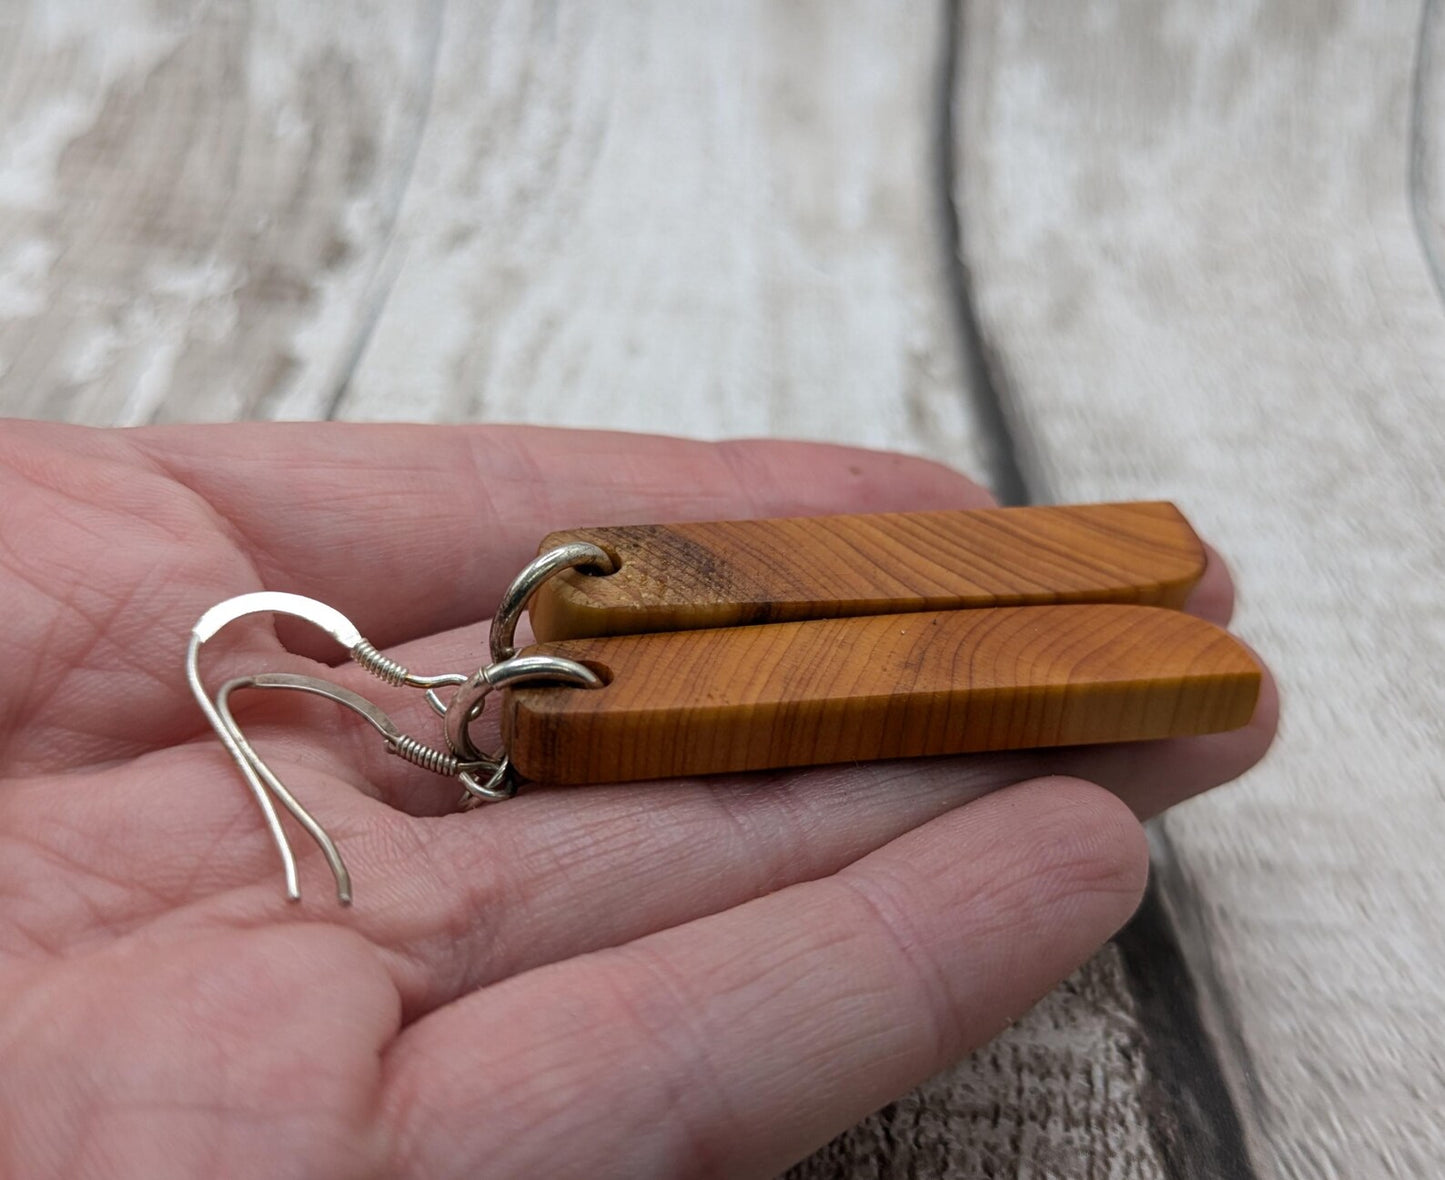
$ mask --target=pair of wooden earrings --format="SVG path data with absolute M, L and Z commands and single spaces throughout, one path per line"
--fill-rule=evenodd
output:
M 1262 673 L 1249 652 L 1225 631 L 1180 609 L 1205 570 L 1205 550 L 1183 516 L 1169 503 L 1130 503 L 577 529 L 552 534 L 505 597 L 492 626 L 492 662 L 473 675 L 418 676 L 377 652 L 345 617 L 315 601 L 272 592 L 240 597 L 209 610 L 193 631 L 188 671 L 198 699 L 265 810 L 296 896 L 294 863 L 271 800 L 289 809 L 327 851 L 343 901 L 350 888 L 334 846 L 246 741 L 227 704 L 233 690 L 288 687 L 327 696 L 363 715 L 400 756 L 461 781 L 466 802 L 508 797 L 519 779 L 558 784 L 601 783 L 878 759 L 1191 736 L 1241 727 L 1253 716 Z M 328 630 L 361 664 L 389 683 L 422 689 L 443 719 L 445 750 L 403 735 L 372 702 L 318 678 L 269 673 L 232 680 L 211 697 L 202 686 L 196 661 L 202 644 L 231 619 L 265 609 L 297 614 Z M 468 733 L 490 694 L 501 689 L 504 754 L 490 757 L 475 748 Z M 511 640 L 521 612 L 529 603 L 537 645 L 516 653 Z

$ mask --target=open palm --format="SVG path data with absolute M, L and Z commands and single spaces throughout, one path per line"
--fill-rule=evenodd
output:
M 922 761 L 614 787 L 538 789 L 491 809 L 451 814 L 457 786 L 386 756 L 375 735 L 324 702 L 237 698 L 249 737 L 337 840 L 356 880 L 357 905 L 339 909 L 321 858 L 301 843 L 303 904 L 288 906 L 262 817 L 189 696 L 181 666 L 190 624 L 216 600 L 256 589 L 290 590 L 334 603 L 376 643 L 421 672 L 474 671 L 485 654 L 485 615 L 548 530 L 589 524 L 981 506 L 988 497 L 960 475 L 900 456 L 773 442 L 712 445 L 632 436 L 479 428 L 250 426 L 109 432 L 9 422 L 0 434 L 0 1174 L 34 1176 L 593 1176 L 768 1175 L 993 1035 L 1094 950 L 1133 910 L 1147 870 L 1139 817 L 1235 776 L 1262 755 L 1275 726 L 1268 686 L 1253 726 L 1235 733 L 1133 746 Z M 337 653 L 263 621 L 207 648 L 207 678 L 308 664 Z M 424 702 L 370 683 L 365 689 L 415 732 L 434 733 Z M 1215 560 L 1190 608 L 1224 622 L 1233 593 Z M 359 669 L 326 673 L 361 686 Z

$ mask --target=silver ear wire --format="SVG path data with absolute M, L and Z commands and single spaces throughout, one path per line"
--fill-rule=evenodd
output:
M 265 819 L 266 824 L 283 862 L 287 898 L 294 901 L 300 898 L 298 876 L 294 857 L 267 787 L 255 766 L 259 760 L 249 745 L 236 729 L 233 720 L 214 703 L 200 680 L 198 664 L 200 648 L 209 636 L 201 634 L 199 626 L 192 634 L 188 647 L 186 665 L 188 683 L 207 720 L 241 771 Z M 349 874 L 338 880 L 338 895 L 344 905 L 350 893 Z
M 276 807 L 278 801 L 316 842 L 333 874 L 340 904 L 352 903 L 351 879 L 337 846 L 326 831 L 285 786 L 246 738 L 230 708 L 232 693 L 249 689 L 283 689 L 323 696 L 357 713 L 382 735 L 390 752 L 429 771 L 458 779 L 464 789 L 460 805 L 465 808 L 513 796 L 518 786 L 505 753 L 489 758 L 474 747 L 467 733 L 491 691 L 510 685 L 545 682 L 599 689 L 604 682 L 589 667 L 557 656 L 517 656 L 510 644 L 518 617 L 541 582 L 562 568 L 611 560 L 589 544 L 546 553 L 525 567 L 508 590 L 492 632 L 492 648 L 506 653 L 471 676 L 455 673 L 421 677 L 378 651 L 346 616 L 324 603 L 301 595 L 268 591 L 245 594 L 221 602 L 204 613 L 193 628 L 186 656 L 186 677 L 201 711 L 239 768 L 260 809 L 283 864 L 287 899 L 298 902 L 300 893 L 296 861 Z M 200 648 L 230 622 L 257 613 L 280 613 L 303 619 L 332 637 L 360 666 L 389 685 L 422 689 L 431 708 L 443 717 L 448 750 L 440 750 L 402 732 L 385 712 L 361 695 L 321 678 L 287 673 L 263 673 L 231 679 L 212 698 L 199 674 Z M 456 688 L 450 703 L 442 701 L 437 689 Z
M 267 799 L 266 790 L 283 804 L 319 846 L 333 874 L 340 904 L 349 905 L 352 899 L 350 875 L 334 842 L 326 831 L 289 791 L 245 738 L 230 709 L 229 700 L 231 693 L 240 688 L 265 686 L 257 684 L 259 677 L 246 677 L 228 681 L 218 690 L 214 704 L 229 739 L 228 744 L 234 743 L 233 758 L 237 748 L 242 756 L 237 762 L 258 799 Z M 270 828 L 277 841 L 286 871 L 288 900 L 299 900 L 300 896 L 293 854 L 278 822 Z
M 186 659 L 187 680 L 201 710 L 242 773 L 260 809 L 283 863 L 288 900 L 301 899 L 295 858 L 274 803 L 278 800 L 319 846 L 334 876 L 339 903 L 349 905 L 352 899 L 350 875 L 332 838 L 277 777 L 247 739 L 230 709 L 230 694 L 241 689 L 293 689 L 326 697 L 361 715 L 381 733 L 392 752 L 428 769 L 453 776 L 496 770 L 488 760 L 465 761 L 434 749 L 402 733 L 384 712 L 361 695 L 319 678 L 280 673 L 269 673 L 233 679 L 222 686 L 213 700 L 206 690 L 199 673 L 200 648 L 227 624 L 253 613 L 283 613 L 308 621 L 339 642 L 360 665 L 388 683 L 425 689 L 431 697 L 438 687 L 463 685 L 469 678 L 464 675 L 418 676 L 381 654 L 362 635 L 351 621 L 329 605 L 303 596 L 279 592 L 258 592 L 229 599 L 206 611 L 193 628 Z

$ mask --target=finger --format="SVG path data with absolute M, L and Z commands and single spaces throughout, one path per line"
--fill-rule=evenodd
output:
M 288 589 L 332 603 L 356 620 L 375 643 L 389 643 L 478 620 L 493 609 L 503 590 L 550 530 L 587 525 L 983 506 L 992 500 L 976 483 L 936 463 L 894 454 L 820 444 L 760 440 L 711 443 L 642 435 L 514 427 L 315 424 L 159 428 L 130 434 L 130 443 L 211 505 L 233 528 L 268 587 Z
M 6 1004 L 0 1008 L 0 1104 L 7 1177 L 361 1176 L 378 1176 L 374 1112 L 383 1052 L 398 1028 L 396 997 L 365 941 L 346 931 L 283 926 L 197 937 L 160 948 L 144 937 L 118 943 L 95 954 L 66 958 L 6 978 Z
M 180 669 L 187 631 L 199 612 L 195 607 L 196 587 L 228 583 L 246 587 L 255 579 L 249 563 L 216 533 L 214 516 L 193 498 L 178 496 L 173 481 L 136 464 L 134 454 L 112 433 L 36 423 L 6 423 L 0 435 L 0 597 L 5 607 L 0 646 L 0 772 L 17 774 L 131 755 L 148 746 L 147 721 L 156 713 L 171 715 L 188 697 Z
M 1083 959 L 1129 916 L 1142 890 L 1148 856 L 1140 828 L 1111 795 L 1085 784 L 1058 780 L 1022 785 L 950 813 L 837 874 L 622 947 L 537 970 L 461 1000 L 404 1031 L 385 1060 L 382 1116 L 390 1125 L 398 1175 L 594 1176 L 770 1174 L 998 1032 Z
M 379 909 L 360 902 L 362 929 L 393 954 L 398 986 L 410 1016 L 448 1002 L 470 989 L 546 963 L 636 938 L 831 872 L 948 811 L 1021 781 L 1047 775 L 1093 776 L 1142 819 L 1240 776 L 1263 756 L 1273 732 L 1273 691 L 1250 727 L 1236 732 L 1163 742 L 820 768 L 764 775 L 537 791 L 478 815 L 410 820 L 393 842 L 363 841 L 370 860 L 358 873 Z M 348 824 L 365 805 L 352 795 L 332 808 Z
M 1277 732 L 1279 721 L 1279 697 L 1276 681 L 1261 661 L 1263 673 L 1259 698 L 1250 722 L 1240 729 L 1190 738 L 1114 744 L 1038 753 L 1030 766 L 1035 773 L 1063 773 L 1076 775 L 1105 785 L 1126 801 L 1140 819 L 1147 819 L 1212 788 L 1238 778 L 1265 758 Z
M 1232 618 L 1235 596 L 1234 583 L 1227 565 L 1217 550 L 1206 544 L 1206 568 L 1199 582 L 1189 596 L 1184 608 L 1188 612 L 1226 627 Z
M 1254 719 L 1242 729 L 1192 738 L 903 762 L 605 788 L 565 788 L 531 794 L 486 814 L 478 827 L 463 821 L 422 821 L 417 831 L 418 855 L 436 871 L 419 875 L 405 857 L 368 869 L 386 884 L 410 935 L 402 942 L 377 929 L 381 943 L 403 951 L 409 977 L 398 982 L 413 1013 L 450 1000 L 449 986 L 464 990 L 555 959 L 631 939 L 788 884 L 825 874 L 946 810 L 1015 782 L 1047 775 L 1071 775 L 1099 783 L 1118 795 L 1142 819 L 1240 776 L 1265 755 L 1277 726 L 1277 693 L 1267 669 Z M 371 750 L 365 775 L 396 805 L 411 806 L 431 784 Z M 451 790 L 423 802 L 449 807 Z M 500 740 L 484 725 L 484 745 Z
M 327 600 L 354 617 L 373 641 L 383 644 L 482 618 L 549 529 L 587 523 L 982 505 L 988 496 L 968 479 L 921 459 L 821 445 L 770 442 L 709 444 L 643 436 L 493 427 L 443 428 L 309 424 L 101 431 L 43 423 L 10 423 L 0 439 L 0 594 L 14 607 L 0 650 L 15 673 L 0 688 L 0 766 L 15 773 L 32 773 L 125 757 L 198 730 L 178 669 L 186 632 L 201 612 L 223 597 L 263 588 L 290 590 Z M 334 661 L 338 651 L 303 631 L 305 653 Z
M 1171 742 L 816 768 L 771 774 L 527 792 L 509 804 L 466 815 L 413 819 L 365 796 L 337 770 L 378 760 L 366 773 L 396 775 L 391 794 L 432 792 L 437 810 L 454 808 L 457 786 L 376 753 L 375 742 L 359 742 L 349 754 L 307 737 L 324 731 L 280 715 L 247 728 L 257 747 L 338 841 L 353 873 L 357 904 L 344 920 L 383 950 L 409 1020 L 479 986 L 537 966 L 643 936 L 837 870 L 916 826 L 986 793 L 1041 774 L 1094 774 L 1142 817 L 1239 775 L 1262 753 L 1269 734 L 1262 728 Z M 220 748 L 200 742 L 104 775 L 103 791 L 72 775 L 64 789 L 85 806 L 57 811 L 55 783 L 42 779 L 0 797 L 0 823 L 13 849 L 0 871 L 18 929 L 30 929 L 29 910 L 45 914 L 49 950 L 106 939 L 185 906 L 179 929 L 336 917 L 330 878 L 315 848 L 293 828 L 306 900 L 300 914 L 282 901 L 280 866 L 257 809 Z M 184 779 L 188 787 L 157 808 L 155 782 Z
M 396 956 L 397 982 L 411 1015 L 445 1003 L 465 989 L 559 958 L 626 940 L 837 867 L 941 812 L 1001 786 L 1045 774 L 1071 774 L 1099 781 L 1145 818 L 1242 774 L 1267 751 L 1276 725 L 1276 693 L 1267 674 L 1256 715 L 1247 728 L 1198 738 L 1000 754 L 671 783 L 538 791 L 483 815 L 417 823 L 370 807 L 363 790 L 411 811 L 440 816 L 455 809 L 458 785 L 391 757 L 366 725 L 337 723 L 331 703 L 257 697 L 241 717 L 253 742 L 340 841 L 357 874 L 361 929 Z M 165 809 L 162 821 L 173 836 L 153 843 L 132 817 L 153 814 L 153 777 L 110 776 L 105 793 L 74 822 L 85 827 L 61 850 L 85 849 L 148 885 L 143 912 L 260 880 L 264 891 L 247 905 L 270 907 L 276 888 L 276 857 L 225 755 L 206 744 L 191 753 L 211 770 Z M 430 733 L 436 720 L 418 701 L 400 715 L 413 732 Z M 117 908 L 92 897 L 77 911 L 82 920 L 118 921 Z M 324 871 L 305 874 L 311 896 L 328 894 Z M 500 741 L 490 715 L 477 736 L 487 749 Z M 220 852 L 209 845 L 224 816 L 230 838 Z M 205 865 L 195 865 L 197 839 L 204 839 Z M 476 635 L 456 634 L 463 647 Z
M 1172 742 L 859 765 L 703 780 L 534 791 L 484 812 L 414 820 L 362 795 L 336 771 L 348 758 L 300 735 L 322 731 L 290 717 L 255 726 L 255 744 L 339 842 L 353 872 L 358 903 L 345 920 L 384 951 L 409 1020 L 481 985 L 553 961 L 627 941 L 829 873 L 946 811 L 1014 782 L 1044 774 L 1093 774 L 1143 818 L 1239 775 L 1264 753 L 1273 725 Z M 69 776 L 62 789 L 84 806 L 55 809 L 57 783 L 39 779 L 0 796 L 0 825 L 11 849 L 0 870 L 14 931 L 36 929 L 28 914 L 43 914 L 47 946 L 14 945 L 6 949 L 52 952 L 105 940 L 185 906 L 180 927 L 250 925 L 299 917 L 282 900 L 280 866 L 259 814 L 221 749 L 198 743 L 101 776 Z M 293 828 L 309 919 L 335 920 L 331 881 L 314 847 Z M 454 808 L 456 785 L 386 759 L 397 779 L 393 793 L 431 787 L 437 810 Z M 155 782 L 180 779 L 189 785 L 163 807 L 155 806 Z M 1272 713 L 1272 691 L 1262 703 L 1261 715 Z
M 282 694 L 254 694 L 238 715 L 254 745 L 338 840 L 355 873 L 360 905 L 351 920 L 390 955 L 409 1015 L 425 1012 L 470 988 L 546 962 L 641 936 L 837 868 L 951 807 L 1013 782 L 1046 774 L 1085 775 L 1113 790 L 1143 818 L 1239 775 L 1262 756 L 1274 732 L 1275 696 L 1269 679 L 1254 721 L 1243 730 L 1191 739 L 891 763 L 689 781 L 536 791 L 483 814 L 417 821 L 377 805 L 363 791 L 414 811 L 438 814 L 454 811 L 458 785 L 389 757 L 371 729 L 336 717 L 333 704 Z M 136 925 L 193 899 L 227 895 L 213 916 L 226 923 L 277 919 L 279 864 L 255 807 L 218 744 L 204 741 L 105 775 L 103 792 L 72 776 L 63 789 L 85 805 L 57 813 L 48 780 L 0 796 L 0 824 L 18 847 L 43 850 L 38 865 L 12 855 L 16 891 L 52 908 L 57 895 L 73 899 L 71 921 L 50 923 L 58 943 Z M 312 915 L 330 917 L 330 881 L 309 843 L 293 829 Z M 79 889 L 49 882 L 57 868 L 83 867 Z M 409 723 L 422 734 L 436 720 L 419 704 Z M 157 807 L 156 782 L 186 783 Z

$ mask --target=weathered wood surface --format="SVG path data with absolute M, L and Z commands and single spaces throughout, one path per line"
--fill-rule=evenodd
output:
M 263 414 L 288 392 L 329 389 L 345 377 L 369 327 L 367 293 L 376 289 L 428 98 L 439 29 L 438 4 L 372 4 L 343 18 L 331 6 L 123 2 L 105 5 L 37 2 L 0 9 L 0 351 L 6 412 L 87 422 L 129 424 L 180 418 L 229 419 Z
M 976 439 L 959 398 L 960 362 L 943 293 L 947 261 L 935 247 L 936 197 L 929 168 L 933 69 L 941 28 L 935 14 L 909 15 L 878 4 L 708 6 L 654 3 L 626 6 L 452 3 L 446 7 L 432 108 L 403 206 L 389 292 L 337 411 L 343 417 L 461 418 L 609 426 L 703 435 L 774 434 L 907 447 L 954 459 L 976 459 Z M 282 399 L 282 412 L 317 414 L 325 403 L 298 395 Z
M 615 568 L 603 577 L 583 570 L 566 570 L 543 585 L 530 605 L 533 632 L 542 640 L 933 610 L 1093 602 L 1128 602 L 1181 608 L 1204 572 L 1207 559 L 1202 543 L 1178 510 L 1164 502 L 873 514 L 572 529 L 544 537 L 538 552 L 575 542 L 591 542 L 613 557 Z
M 967 5 L 960 45 L 958 204 L 981 328 L 1036 486 L 1061 499 L 1168 494 L 1236 561 L 1241 585 L 1240 625 L 1281 671 L 1285 723 L 1281 745 L 1249 785 L 1187 805 L 1163 822 L 1161 875 L 1224 1056 L 1257 1173 L 1268 1177 L 1418 1177 L 1445 1173 L 1441 1012 L 1445 991 L 1445 876 L 1440 869 L 1445 540 L 1438 523 L 1445 480 L 1445 324 L 1440 269 L 1443 98 L 1440 20 L 1416 3 L 1217 5 L 1129 2 L 1068 6 L 1000 1 Z
M 34 3 L 0 12 L 4 168 L 0 170 L 0 343 L 7 412 L 93 422 L 324 416 L 590 424 L 705 435 L 774 434 L 906 447 L 967 464 L 978 457 L 960 392 L 929 166 L 931 89 L 941 23 L 873 4 L 709 10 L 656 3 L 615 11 L 582 4 L 455 3 L 111 5 L 103 22 L 89 2 Z
M 881 3 L 720 6 L 491 3 L 205 4 L 34 2 L 0 9 L 0 410 L 93 423 L 287 416 L 478 418 L 631 426 L 696 434 L 777 433 L 904 447 L 980 471 L 990 443 L 970 423 L 937 189 L 943 11 Z M 1245 788 L 1192 806 L 1167 823 L 1164 878 L 1232 1075 L 1259 1171 L 1271 1175 L 1426 1175 L 1439 1171 L 1441 879 L 1432 859 L 1440 809 L 1440 578 L 1441 266 L 1445 194 L 1440 18 L 1404 2 L 1203 6 L 1110 2 L 1086 6 L 965 4 L 957 100 L 962 235 L 994 375 L 1011 400 L 1036 489 L 1070 500 L 1173 494 L 1243 571 L 1245 628 L 1286 673 L 1286 738 L 1275 760 Z M 994 1045 L 799 1166 L 798 1176 L 1163 1176 L 1157 1096 L 1118 954 L 1110 948 Z

